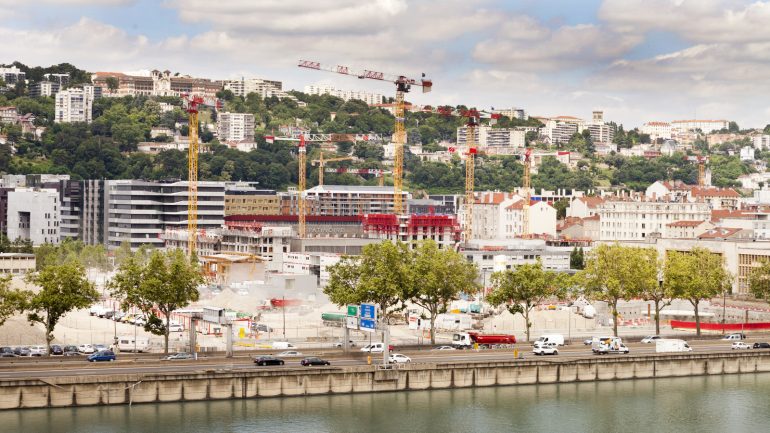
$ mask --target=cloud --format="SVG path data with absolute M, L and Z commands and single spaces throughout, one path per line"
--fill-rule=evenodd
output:
M 35 4 L 46 4 L 58 6 L 125 6 L 133 4 L 137 1 L 135 0 L 37 0 Z M 14 7 L 19 6 L 19 0 L 0 0 L 0 6 Z

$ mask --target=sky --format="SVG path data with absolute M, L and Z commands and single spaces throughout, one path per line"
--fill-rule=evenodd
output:
M 570 115 L 590 119 L 592 110 L 604 110 L 605 118 L 632 127 L 648 122 L 697 118 L 736 120 L 741 127 L 762 127 L 770 121 L 770 1 L 718 0 L 201 0 L 0 0 L 0 63 L 20 62 L 41 67 L 66 61 L 89 71 L 132 71 L 158 69 L 214 79 L 253 77 L 282 80 L 285 88 L 301 90 L 309 84 L 329 83 L 344 89 L 374 91 L 391 97 L 395 89 L 386 83 L 297 68 L 298 59 L 418 77 L 425 72 L 434 82 L 432 93 L 411 92 L 407 99 L 417 104 L 474 106 L 480 109 L 518 107 L 540 116 Z

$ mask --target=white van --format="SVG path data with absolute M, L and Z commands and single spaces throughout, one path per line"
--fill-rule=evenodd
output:
M 537 343 L 554 343 L 559 346 L 564 346 L 565 342 L 563 334 L 545 334 L 536 339 L 533 343 L 533 347 Z
M 148 352 L 150 349 L 150 342 L 149 338 L 138 336 L 135 340 L 134 336 L 120 336 L 118 339 L 118 351 L 123 352 L 130 352 L 134 351 L 139 352 Z
M 361 352 L 378 353 L 382 353 L 384 350 L 384 343 L 373 343 L 365 346 L 360 349 Z
M 688 345 L 686 341 L 679 339 L 657 339 L 656 342 L 656 353 L 683 352 L 689 352 L 693 349 Z
M 291 343 L 287 342 L 286 342 L 277 341 L 272 343 L 272 349 L 282 350 L 291 349 L 296 349 L 296 346 Z

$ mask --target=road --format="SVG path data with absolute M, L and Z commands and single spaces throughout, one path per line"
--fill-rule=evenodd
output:
M 282 366 L 258 367 L 253 364 L 251 356 L 242 355 L 232 358 L 216 357 L 193 360 L 166 361 L 150 360 L 122 360 L 95 364 L 87 363 L 84 358 L 70 360 L 59 358 L 63 362 L 44 362 L 17 364 L 0 363 L 0 379 L 39 378 L 68 376 L 135 374 L 155 374 L 212 371 L 236 371 L 260 369 L 303 369 L 299 364 L 301 357 L 285 358 L 286 365 Z M 482 350 L 477 352 L 468 350 L 446 351 L 413 350 L 396 352 L 406 354 L 416 363 L 451 363 L 509 361 L 513 359 L 513 350 Z M 562 347 L 556 356 L 535 356 L 531 351 L 531 346 L 518 343 L 517 347 L 527 360 L 562 361 L 594 357 L 589 346 L 575 345 Z M 341 351 L 334 353 L 326 351 L 324 357 L 330 361 L 333 366 L 343 366 L 366 365 L 367 359 L 359 353 L 352 355 L 345 355 Z M 730 351 L 731 342 L 718 340 L 690 341 L 694 352 L 713 352 Z M 655 355 L 655 344 L 631 343 L 629 347 L 633 356 Z M 382 361 L 382 354 L 372 354 L 372 362 L 377 363 Z M 305 355 L 314 355 L 314 351 L 308 351 Z

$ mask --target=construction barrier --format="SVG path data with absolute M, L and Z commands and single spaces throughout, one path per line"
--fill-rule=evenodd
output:
M 701 322 L 700 326 L 702 330 L 717 331 L 741 331 L 762 330 L 766 330 L 770 329 L 770 322 L 737 323 L 705 323 Z M 684 329 L 695 329 L 697 323 L 688 321 L 670 320 L 671 328 Z

